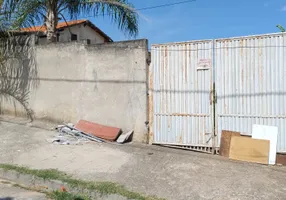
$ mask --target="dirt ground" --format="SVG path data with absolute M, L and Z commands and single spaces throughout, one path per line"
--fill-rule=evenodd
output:
M 1 130 L 0 139 L 0 163 L 9 163 L 22 165 L 37 169 L 45 169 L 52 168 L 72 174 L 74 177 L 86 180 L 101 181 L 110 181 L 118 183 L 133 191 L 168 199 L 173 200 L 201 199 L 204 200 L 210 199 L 219 200 L 242 200 L 247 199 L 256 200 L 264 200 L 286 199 L 286 167 L 276 166 L 267 166 L 231 161 L 222 157 L 181 150 L 177 150 L 154 146 L 136 144 L 116 145 L 92 143 L 72 146 L 52 144 L 48 140 L 58 133 L 16 124 L 1 122 L 0 126 Z

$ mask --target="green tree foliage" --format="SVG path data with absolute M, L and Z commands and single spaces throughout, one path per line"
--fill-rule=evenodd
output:
M 55 42 L 57 37 L 56 28 L 59 20 L 63 19 L 67 16 L 72 19 L 76 19 L 80 16 L 88 16 L 92 15 L 95 17 L 108 15 L 111 19 L 111 23 L 116 23 L 119 29 L 130 36 L 137 36 L 138 32 L 138 16 L 132 4 L 131 4 L 126 0 L 4 0 L 5 6 L 16 7 L 16 12 L 12 14 L 15 19 L 17 23 L 14 23 L 14 27 L 21 26 L 27 26 L 33 24 L 37 24 L 41 23 L 45 25 L 47 29 L 47 38 L 48 42 Z
M 279 25 L 275 26 L 282 32 L 285 32 L 285 28 L 283 26 Z

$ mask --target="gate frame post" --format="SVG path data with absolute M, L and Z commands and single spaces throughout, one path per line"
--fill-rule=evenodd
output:
M 211 105 L 212 113 L 212 117 L 211 115 L 212 123 L 212 154 L 216 154 L 216 139 L 217 141 L 216 134 L 216 108 L 216 91 L 215 84 L 216 80 L 215 67 L 215 57 L 216 51 L 215 53 L 216 47 L 215 49 L 216 41 L 217 40 L 213 39 L 212 52 L 212 84 L 211 88 L 212 98 L 212 107 Z
M 154 81 L 153 83 L 154 77 L 154 67 L 152 63 L 153 59 L 152 60 L 153 56 L 152 47 L 151 45 L 151 61 L 148 68 L 148 116 L 149 120 L 148 131 L 148 136 L 147 140 L 148 144 L 152 145 L 154 140 L 154 103 L 153 99 L 154 91 Z

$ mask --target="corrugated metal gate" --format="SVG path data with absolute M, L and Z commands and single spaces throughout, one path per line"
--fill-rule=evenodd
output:
M 251 134 L 253 124 L 275 125 L 279 127 L 278 144 L 278 152 L 286 152 L 286 46 L 286 34 L 276 34 L 223 39 L 156 45 L 152 45 L 152 62 L 150 72 L 150 103 L 150 142 L 154 144 L 160 144 L 209 152 L 215 147 L 219 147 L 221 131 L 226 130 L 238 131 L 247 134 Z M 212 94 L 213 84 L 215 84 L 217 104 L 213 105 Z M 211 79 L 214 74 L 215 80 Z
M 160 45 L 152 45 L 152 63 L 150 71 L 150 105 L 151 139 L 153 144 L 173 145 L 203 151 L 211 151 L 212 143 L 213 124 L 212 119 L 213 114 L 211 93 L 213 84 L 212 77 L 213 40 L 208 40 L 204 41 L 199 41 L 180 43 L 176 43 Z
M 238 131 L 250 135 L 252 131 L 252 124 L 275 125 L 279 129 L 277 148 L 278 152 L 286 152 L 286 47 L 286 34 L 280 34 L 276 34 L 225 39 L 220 39 L 215 41 L 215 69 L 216 77 L 215 81 L 217 94 L 216 114 L 217 118 L 216 123 L 218 139 L 218 145 L 222 130 L 229 130 Z

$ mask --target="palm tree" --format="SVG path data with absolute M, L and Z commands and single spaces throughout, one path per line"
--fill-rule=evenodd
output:
M 65 19 L 64 16 L 68 16 L 72 19 L 78 18 L 79 16 L 86 15 L 101 16 L 108 15 L 111 17 L 111 21 L 117 23 L 119 29 L 130 36 L 136 36 L 138 33 L 138 16 L 132 4 L 131 4 L 126 0 L 4 0 L 4 4 L 8 2 L 19 6 L 15 15 L 16 20 L 17 18 L 18 25 L 27 26 L 27 24 L 33 24 L 43 22 L 46 27 L 47 31 L 47 37 L 48 43 L 56 41 L 57 36 L 56 29 L 59 19 Z

